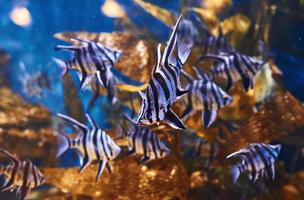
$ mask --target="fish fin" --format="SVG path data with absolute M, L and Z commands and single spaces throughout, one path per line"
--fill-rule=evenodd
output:
M 161 61 L 161 65 L 164 66 L 168 66 L 169 58 L 171 55 L 173 51 L 176 44 L 176 42 L 177 28 L 179 24 L 182 17 L 182 15 L 180 15 L 175 25 L 168 41 L 164 50 L 163 56 Z
M 182 68 L 181 74 L 182 72 L 183 77 L 185 77 L 185 79 L 186 79 L 188 83 L 192 83 L 194 80 L 194 78 L 184 70 Z
M 103 85 L 106 89 L 108 87 L 108 83 L 109 81 L 106 77 L 105 75 L 101 75 L 101 72 L 96 72 L 96 77 L 97 75 L 98 80 L 102 86 Z
M 91 117 L 87 112 L 85 115 L 88 121 L 95 130 L 98 129 L 98 125 L 97 124 Z
M 183 130 L 186 129 L 186 128 L 183 123 L 175 113 L 169 108 L 167 112 L 165 114 L 165 119 L 164 119 L 166 123 L 172 127 L 172 128 L 179 129 Z
M 272 176 L 270 177 L 272 181 L 273 180 L 275 179 L 275 167 L 273 163 L 270 167 L 272 169 L 270 169 L 272 173 Z
M 217 115 L 217 110 L 213 109 L 209 110 L 210 109 L 206 109 L 202 111 L 202 123 L 205 128 L 209 128 L 215 120 Z
M 180 98 L 190 92 L 189 90 L 182 90 L 178 88 L 177 89 L 176 94 L 177 98 Z
M 88 85 L 91 80 L 91 78 L 84 74 L 82 74 L 80 85 L 80 90 L 84 90 L 84 88 Z
M 240 173 L 239 168 L 235 165 L 233 166 L 232 166 L 230 170 L 231 170 L 232 179 L 233 183 L 236 183 L 240 175 Z
M 13 182 L 11 182 L 8 178 L 4 176 L 4 182 L 0 189 L 1 192 L 7 191 L 14 188 L 14 186 Z
M 69 46 L 61 45 L 57 45 L 54 47 L 55 51 L 65 50 L 68 51 L 76 51 L 80 48 L 77 46 Z
M 16 164 L 20 163 L 19 159 L 15 156 L 7 151 L 1 148 L 0 147 L 0 151 L 7 155 L 12 161 Z
M 201 69 L 194 66 L 193 67 L 193 68 L 199 78 L 205 82 L 209 82 L 210 80 L 210 79 L 205 72 L 204 73 Z
M 133 147 L 131 147 L 128 152 L 127 154 L 129 155 L 133 155 L 137 152 L 135 152 L 135 148 Z
M 141 91 L 138 91 L 138 92 L 142 99 L 145 99 L 146 97 L 145 93 Z
M 136 121 L 134 121 L 131 117 L 126 114 L 123 114 L 123 117 L 133 125 L 136 125 L 137 124 Z
M 56 156 L 57 158 L 59 157 L 66 151 L 70 148 L 69 143 L 70 145 L 70 139 L 67 135 L 60 133 L 58 133 L 57 138 L 58 142 L 57 147 L 57 152 Z
M 22 186 L 20 187 L 18 187 L 16 191 L 17 196 L 19 200 L 25 200 L 28 195 L 30 194 L 31 190 L 31 188 Z
M 160 66 L 161 58 L 161 44 L 158 44 L 156 53 L 157 57 L 157 61 L 156 65 L 154 65 L 151 76 L 153 76 L 158 70 Z
M 101 160 L 100 162 L 99 160 L 99 165 L 97 174 L 96 178 L 96 182 L 100 179 L 102 172 L 103 172 L 107 162 L 103 160 Z
M 77 155 L 80 156 L 81 155 L 81 158 L 83 158 L 81 161 L 81 166 L 79 171 L 80 173 L 84 171 L 90 164 L 91 162 L 88 157 L 88 156 L 83 157 L 81 154 L 80 154 Z
M 112 173 L 113 171 L 113 167 L 112 166 L 108 161 L 106 164 L 106 167 L 109 173 Z
M 70 123 L 74 126 L 81 130 L 83 132 L 89 131 L 88 130 L 87 126 L 70 117 L 60 113 L 57 113 L 57 116 Z
M 138 164 L 139 165 L 141 165 L 148 162 L 150 159 L 150 158 L 146 156 L 142 156 L 139 161 Z
M 188 103 L 185 110 L 184 111 L 181 116 L 181 119 L 184 121 L 188 119 L 188 117 L 193 116 L 191 115 L 195 114 L 196 110 L 193 109 L 192 103 L 191 101 L 189 102 Z
M 191 44 L 190 46 L 182 40 L 177 40 L 177 52 L 178 58 L 182 64 L 184 64 L 189 56 L 191 52 L 191 46 L 192 48 Z
M 68 68 L 66 62 L 62 60 L 57 58 L 53 58 L 53 61 L 60 67 L 61 71 L 61 77 L 62 77 L 67 74 L 69 69 Z

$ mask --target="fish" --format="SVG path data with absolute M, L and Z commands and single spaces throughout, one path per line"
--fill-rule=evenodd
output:
M 227 53 L 222 52 L 219 54 L 208 54 L 201 56 L 200 61 L 207 59 L 211 59 L 219 62 L 218 64 L 213 66 L 211 70 L 212 78 L 218 76 L 223 77 L 227 79 L 226 87 L 226 91 L 229 91 L 231 89 L 235 82 L 241 80 L 244 89 L 247 93 L 248 90 L 253 88 L 253 84 L 254 77 L 258 71 L 260 71 L 266 62 L 263 61 L 250 56 L 249 56 L 235 52 L 231 52 Z
M 212 34 L 206 29 L 206 35 L 207 33 L 206 39 L 201 42 L 201 45 L 203 49 L 203 55 L 208 54 L 218 54 L 222 52 L 233 52 L 234 50 L 232 46 L 225 35 L 224 35 L 221 27 L 220 24 L 218 30 L 219 34 L 217 37 Z
M 185 63 L 190 53 L 191 49 L 188 48 L 187 44 L 182 43 L 183 40 L 177 40 L 177 30 L 182 17 L 181 14 L 174 27 L 169 40 L 166 46 L 162 55 L 161 54 L 161 44 L 158 45 L 156 55 L 157 53 L 157 62 L 152 71 L 152 75 L 147 88 L 145 92 L 139 91 L 139 93 L 142 99 L 142 103 L 137 122 L 140 125 L 151 125 L 155 123 L 159 125 L 160 121 L 163 121 L 175 129 L 186 129 L 183 123 L 175 113 L 170 108 L 172 104 L 183 96 L 189 91 L 180 90 L 180 85 L 179 78 L 183 64 Z M 172 54 L 175 48 L 177 46 L 177 56 L 174 58 Z
M 277 159 L 281 149 L 281 144 L 273 145 L 261 143 L 254 143 L 249 145 L 249 147 L 240 150 L 231 154 L 226 157 L 227 159 L 237 157 L 241 157 L 241 162 L 232 166 L 231 170 L 233 182 L 236 183 L 241 173 L 248 171 L 249 173 L 249 179 L 255 183 L 259 177 L 266 177 L 270 179 L 274 180 L 275 176 L 275 171 L 274 164 Z
M 32 74 L 29 73 L 26 68 L 25 64 L 22 62 L 21 61 L 20 66 L 21 72 L 18 78 L 20 81 L 21 82 L 24 94 L 25 94 L 30 97 L 34 97 L 41 98 L 43 97 L 43 91 L 47 89 L 49 90 L 51 86 L 49 77 L 48 76 L 46 72 L 42 71 L 38 71 Z
M 198 79 L 195 79 L 189 74 L 183 70 L 182 75 L 184 76 L 188 83 L 186 90 L 191 90 L 186 96 L 187 101 L 187 105 L 181 117 L 183 121 L 184 121 L 194 114 L 199 110 L 202 110 L 202 124 L 205 128 L 209 128 L 213 123 L 216 119 L 217 114 L 220 109 L 228 105 L 232 102 L 232 97 L 229 95 L 212 81 L 209 78 L 203 71 L 197 68 L 193 67 L 193 68 L 197 75 Z
M 88 40 L 74 38 L 70 40 L 75 43 L 77 42 L 81 44 L 80 46 L 73 45 L 69 46 L 59 45 L 55 46 L 55 50 L 59 51 L 60 50 L 64 50 L 69 51 L 74 53 L 73 59 L 68 61 L 64 61 L 57 58 L 52 59 L 62 68 L 62 72 L 61 76 L 64 76 L 68 71 L 73 69 L 78 71 L 78 75 L 81 82 L 80 87 L 82 90 L 92 79 L 96 75 L 100 84 L 106 87 L 113 75 L 111 69 L 118 60 L 120 56 L 120 52 L 119 52 L 99 43 Z
M 215 142 L 210 142 L 202 138 L 197 138 L 194 142 L 195 153 L 197 157 L 203 158 L 205 160 L 204 165 L 205 168 L 209 168 L 212 162 L 215 158 L 219 151 L 219 148 L 217 143 Z
M 11 162 L 7 165 L 0 165 L 0 174 L 4 176 L 4 183 L 0 189 L 3 193 L 3 191 L 16 190 L 16 193 L 19 200 L 24 200 L 30 194 L 31 190 L 39 186 L 44 184 L 46 180 L 45 176 L 41 173 L 39 169 L 29 160 L 28 159 L 24 160 L 19 160 L 18 158 L 7 151 L 1 148 L 0 147 L 0 152 L 4 153 L 5 154 L 10 158 Z
M 139 164 L 147 163 L 148 162 L 152 160 L 163 158 L 169 155 L 170 153 L 170 149 L 166 146 L 164 142 L 163 143 L 157 135 L 157 134 L 152 131 L 149 127 L 140 126 L 128 116 L 124 114 L 124 118 L 128 120 L 132 125 L 132 128 L 127 132 L 126 137 L 126 138 L 128 142 L 128 147 L 129 153 L 130 155 L 134 154 L 138 154 L 143 155 L 139 160 Z
M 99 128 L 95 121 L 86 113 L 86 117 L 91 126 L 91 128 L 66 115 L 58 113 L 57 116 L 68 122 L 81 131 L 76 138 L 72 139 L 66 135 L 62 133 L 58 133 L 58 146 L 57 157 L 61 156 L 63 153 L 69 149 L 76 149 L 80 162 L 80 172 L 82 172 L 94 161 L 99 161 L 99 166 L 96 178 L 96 181 L 98 181 L 106 166 L 110 173 L 112 168 L 109 162 L 115 159 L 120 153 L 121 149 L 106 132 Z

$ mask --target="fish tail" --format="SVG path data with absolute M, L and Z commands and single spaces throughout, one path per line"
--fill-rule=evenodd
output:
M 240 171 L 238 167 L 236 166 L 238 165 L 233 165 L 235 166 L 232 166 L 230 170 L 231 170 L 231 172 L 233 183 L 237 183 L 236 182 L 238 179 L 240 175 Z
M 71 140 L 67 135 L 59 133 L 57 138 L 58 142 L 57 147 L 57 153 L 56 157 L 59 157 L 60 156 L 71 147 Z
M 177 51 L 178 57 L 182 64 L 184 64 L 186 61 L 191 51 L 191 49 L 194 43 L 193 39 L 191 36 L 193 27 L 192 29 L 192 27 L 193 25 L 186 20 L 183 20 L 179 25 L 178 30 L 177 49 Z
M 53 58 L 54 62 L 56 62 L 58 64 L 62 71 L 61 73 L 61 77 L 63 77 L 68 71 L 68 67 L 66 63 L 65 61 L 64 63 L 64 61 L 57 58 Z

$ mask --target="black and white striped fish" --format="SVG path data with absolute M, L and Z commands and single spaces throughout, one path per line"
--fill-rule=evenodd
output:
M 84 171 L 93 161 L 99 161 L 99 166 L 96 181 L 99 179 L 106 165 L 109 171 L 111 171 L 111 167 L 109 161 L 113 160 L 120 154 L 121 148 L 115 144 L 115 142 L 101 129 L 97 125 L 95 121 L 86 113 L 86 117 L 92 127 L 92 129 L 74 119 L 62 114 L 58 114 L 59 117 L 67 121 L 80 130 L 80 134 L 74 139 L 69 138 L 67 135 L 61 134 L 58 135 L 59 142 L 58 147 L 58 151 L 57 156 L 59 156 L 67 150 L 70 149 L 76 149 L 80 160 L 81 167 L 80 172 Z
M 187 105 L 182 115 L 182 119 L 185 120 L 199 110 L 202 110 L 202 122 L 203 126 L 207 128 L 210 127 L 215 120 L 217 115 L 218 110 L 231 103 L 232 97 L 230 96 L 218 86 L 210 80 L 206 74 L 202 71 L 194 67 L 194 69 L 199 79 L 195 79 L 190 75 L 184 71 L 182 72 L 185 78 L 189 83 L 186 89 L 190 91 L 187 95 Z
M 33 189 L 45 183 L 45 178 L 41 172 L 39 170 L 31 161 L 27 160 L 22 161 L 20 160 L 16 157 L 5 150 L 0 148 L 0 151 L 6 154 L 11 160 L 10 164 L 6 165 L 0 165 L 0 174 L 5 176 L 4 177 L 4 183 L 1 188 L 0 190 L 3 191 L 14 190 L 16 189 L 18 199 L 22 200 L 26 199 L 26 198 L 31 191 Z
M 81 83 L 81 89 L 90 82 L 92 78 L 96 75 L 99 81 L 102 85 L 106 87 L 109 81 L 112 77 L 111 69 L 116 61 L 121 57 L 119 52 L 112 49 L 99 43 L 94 42 L 89 40 L 75 39 L 70 40 L 75 43 L 78 42 L 82 45 L 78 46 L 75 45 L 69 46 L 58 45 L 54 48 L 57 50 L 66 50 L 74 53 L 73 59 L 69 61 L 64 61 L 54 58 L 54 60 L 63 70 L 62 75 L 66 74 L 69 70 L 73 69 L 78 71 L 78 75 L 80 79 Z
M 139 162 L 140 164 L 148 162 L 152 160 L 157 159 L 163 158 L 170 154 L 170 150 L 150 128 L 136 125 L 138 124 L 135 124 L 137 123 L 127 116 L 124 117 L 132 124 L 132 128 L 127 132 L 127 137 L 128 144 L 129 154 L 138 154 L 143 155 L 140 160 Z
M 234 84 L 234 83 L 240 80 L 242 81 L 243 87 L 246 91 L 253 88 L 253 79 L 256 74 L 262 67 L 265 63 L 264 61 L 256 59 L 252 57 L 234 52 L 229 53 L 211 54 L 204 55 L 200 58 L 200 62 L 205 59 L 210 59 L 218 61 L 218 65 L 216 65 L 211 69 L 213 77 L 218 76 L 224 77 L 227 81 L 226 88 L 227 92 Z
M 217 37 L 213 35 L 207 30 L 207 34 L 206 39 L 201 42 L 202 43 L 203 51 L 203 55 L 206 54 L 218 54 L 221 52 L 232 52 L 234 51 L 232 46 L 230 44 L 225 35 L 223 34 L 221 26 L 219 26 L 219 34 Z
M 177 30 L 182 16 L 180 16 L 177 21 L 169 40 L 166 46 L 162 55 L 161 54 L 161 46 L 159 43 L 157 50 L 157 63 L 154 67 L 151 78 L 145 93 L 139 92 L 143 100 L 140 113 L 138 119 L 138 123 L 142 125 L 150 125 L 155 123 L 159 124 L 158 123 L 163 120 L 173 128 L 181 129 L 185 129 L 183 122 L 179 118 L 170 108 L 173 103 L 182 96 L 188 92 L 180 90 L 180 85 L 179 78 L 181 71 L 182 67 L 190 53 L 189 45 L 183 43 L 184 40 L 178 39 Z M 172 54 L 175 48 L 177 46 L 177 56 L 174 58 Z
M 204 159 L 205 160 L 204 165 L 205 168 L 209 168 L 212 162 L 215 158 L 219 150 L 218 144 L 215 142 L 210 142 L 202 138 L 199 138 L 194 141 L 195 149 L 196 156 Z
M 281 145 L 272 145 L 260 143 L 253 143 L 255 144 L 250 144 L 250 146 L 246 148 L 240 150 L 227 156 L 227 158 L 240 157 L 242 162 L 232 166 L 231 169 L 233 180 L 235 183 L 242 172 L 249 171 L 249 179 L 255 182 L 260 177 L 266 177 L 273 180 L 275 177 L 275 173 L 274 164 L 278 156 L 281 149 Z

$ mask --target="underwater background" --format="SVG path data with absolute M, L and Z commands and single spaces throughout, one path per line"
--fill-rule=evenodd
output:
M 40 169 L 47 179 L 46 184 L 32 191 L 28 199 L 276 199 L 302 199 L 304 195 L 304 149 L 304 107 L 304 0 L 145 0 L 92 0 L 88 1 L 78 0 L 71 1 L 65 0 L 0 0 L 0 147 L 5 149 L 21 158 L 28 158 Z M 139 157 L 129 156 L 125 147 L 113 164 L 115 170 L 111 173 L 104 172 L 99 182 L 95 182 L 97 164 L 92 165 L 79 175 L 79 163 L 76 153 L 69 150 L 56 159 L 58 130 L 76 134 L 57 117 L 55 113 L 64 113 L 86 124 L 85 112 L 89 114 L 114 139 L 117 135 L 117 125 L 122 112 L 135 117 L 140 108 L 139 94 L 128 87 L 119 94 L 120 104 L 111 105 L 104 90 L 92 105 L 92 89 L 80 90 L 80 82 L 76 73 L 71 71 L 68 75 L 61 77 L 61 70 L 53 58 L 68 60 L 72 55 L 53 49 L 57 45 L 66 45 L 75 32 L 110 33 L 119 31 L 123 34 L 101 34 L 100 40 L 127 53 L 126 60 L 120 59 L 115 73 L 128 83 L 138 87 L 148 81 L 155 61 L 155 50 L 158 43 L 166 44 L 179 13 L 192 20 L 195 26 L 206 26 L 212 34 L 217 35 L 217 24 L 221 25 L 224 33 L 230 36 L 232 45 L 240 52 L 267 60 L 271 64 L 255 80 L 254 89 L 246 93 L 237 85 L 230 94 L 236 99 L 228 108 L 221 110 L 216 124 L 208 129 L 202 127 L 199 114 L 188 120 L 186 126 L 194 131 L 176 131 L 163 125 L 155 131 L 171 150 L 171 156 L 142 165 L 136 164 Z M 224 158 L 228 155 L 251 144 L 260 143 L 281 144 L 282 148 L 276 163 L 276 178 L 272 180 L 262 179 L 253 184 L 243 175 L 235 185 L 231 180 L 229 167 L 231 163 Z M 197 153 L 197 143 L 202 139 L 210 143 L 219 143 L 219 155 L 213 155 L 213 150 L 208 146 L 206 152 Z M 202 53 L 199 49 L 193 49 L 187 67 L 195 64 L 194 58 Z M 14 192 L 0 192 L 0 199 L 16 199 Z M 75 33 L 76 37 L 84 39 L 94 38 L 84 33 Z M 221 120 L 232 123 L 232 127 L 221 124 Z M 9 160 L 3 154 L 0 159 L 6 164 Z M 176 106 L 177 114 L 185 106 Z M 136 98 L 134 105 L 128 100 Z M 123 141 L 121 147 L 127 145 Z M 199 31 L 200 36 L 205 34 Z

